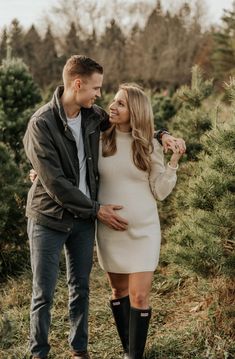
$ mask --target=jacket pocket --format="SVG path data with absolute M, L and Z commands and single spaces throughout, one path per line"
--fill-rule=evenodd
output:
M 64 209 L 47 194 L 40 182 L 38 182 L 34 192 L 33 197 L 31 200 L 31 206 L 30 206 L 32 210 L 47 216 L 59 219 L 62 219 L 64 211 Z

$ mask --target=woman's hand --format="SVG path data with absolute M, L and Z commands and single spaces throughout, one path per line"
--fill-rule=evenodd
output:
M 163 134 L 161 139 L 164 152 L 167 153 L 169 149 L 172 150 L 173 153 L 179 153 L 184 154 L 186 150 L 186 146 L 185 141 L 181 138 L 177 138 L 168 134 Z

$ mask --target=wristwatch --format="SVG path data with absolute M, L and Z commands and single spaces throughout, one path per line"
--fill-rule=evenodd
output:
M 170 135 L 169 131 L 165 128 L 158 130 L 154 133 L 154 139 L 155 137 L 162 146 L 162 137 L 165 133 L 166 134 Z

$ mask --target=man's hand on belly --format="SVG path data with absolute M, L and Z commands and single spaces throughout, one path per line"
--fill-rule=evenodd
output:
M 121 231 L 125 231 L 126 230 L 128 225 L 128 221 L 121 217 L 117 215 L 116 211 L 122 209 L 123 207 L 124 206 L 116 205 L 101 205 L 97 215 L 98 220 L 102 222 L 104 224 L 113 229 Z

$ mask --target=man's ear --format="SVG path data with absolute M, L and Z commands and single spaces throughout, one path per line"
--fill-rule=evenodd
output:
M 82 82 L 80 78 L 76 78 L 74 81 L 74 86 L 75 90 L 79 90 L 81 88 L 81 84 Z

